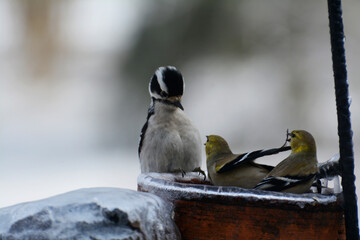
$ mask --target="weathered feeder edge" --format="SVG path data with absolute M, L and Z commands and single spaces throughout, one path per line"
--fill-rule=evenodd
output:
M 159 173 L 147 173 L 138 175 L 138 190 L 141 191 L 154 193 L 170 201 L 173 200 L 192 200 L 197 198 L 208 199 L 226 197 L 227 201 L 231 201 L 232 198 L 235 201 L 242 201 L 258 203 L 261 202 L 270 204 L 274 204 L 276 203 L 296 207 L 302 209 L 307 207 L 312 208 L 316 206 L 339 205 L 341 196 L 342 195 L 325 195 L 313 193 L 298 194 L 286 193 L 282 193 L 267 191 L 247 189 L 236 187 L 228 187 L 205 185 L 208 183 L 200 184 L 183 183 L 187 180 L 196 179 L 200 177 L 194 173 L 187 174 L 182 180 L 181 174 L 179 175 Z M 183 182 L 177 182 L 179 178 Z

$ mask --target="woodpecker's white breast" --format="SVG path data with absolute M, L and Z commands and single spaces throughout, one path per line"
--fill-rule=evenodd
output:
M 177 107 L 160 102 L 156 102 L 154 105 L 154 113 L 148 120 L 148 125 L 146 130 L 144 133 L 140 155 L 141 172 L 169 172 L 181 169 L 185 171 L 191 171 L 195 168 L 201 166 L 201 140 L 199 132 L 193 125 L 192 123 L 183 111 Z

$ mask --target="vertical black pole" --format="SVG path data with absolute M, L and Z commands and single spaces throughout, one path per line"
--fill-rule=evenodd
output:
M 340 164 L 342 172 L 342 183 L 344 198 L 344 210 L 345 214 L 346 236 L 348 240 L 359 240 L 359 235 L 357 203 L 355 188 L 354 161 L 353 146 L 350 114 L 349 105 L 350 107 L 349 97 L 346 66 L 344 42 L 345 39 L 344 34 L 342 17 L 341 0 L 328 0 L 329 21 L 331 42 L 331 46 L 335 86 L 336 102 L 338 121 L 339 149 L 340 147 Z

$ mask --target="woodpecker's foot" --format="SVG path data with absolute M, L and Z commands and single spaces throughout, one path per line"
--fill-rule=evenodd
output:
M 183 178 L 186 174 L 186 172 L 181 168 L 177 169 L 173 169 L 175 170 L 171 171 L 171 173 L 181 173 Z
M 204 177 L 204 182 L 206 179 L 206 175 L 204 171 L 199 167 L 195 168 L 192 172 L 198 172 L 199 175 L 203 175 Z

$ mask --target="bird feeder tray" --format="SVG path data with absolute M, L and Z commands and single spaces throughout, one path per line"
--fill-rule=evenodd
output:
M 345 239 L 345 226 L 343 210 L 341 206 L 340 195 L 325 195 L 312 193 L 300 194 L 282 193 L 258 190 L 252 190 L 235 187 L 222 187 L 214 186 L 209 182 L 204 180 L 204 177 L 195 173 L 187 173 L 183 178 L 181 174 L 153 173 L 149 173 L 138 176 L 138 191 L 153 193 L 171 203 L 173 207 L 174 220 L 178 226 L 184 240 L 189 239 L 299 239 Z

